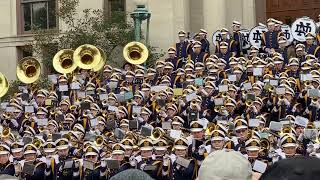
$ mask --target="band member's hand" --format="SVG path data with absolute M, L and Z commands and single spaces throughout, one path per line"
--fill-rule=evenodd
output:
M 144 169 L 146 165 L 146 163 L 143 163 L 142 165 L 141 163 L 140 170 L 144 170 Z

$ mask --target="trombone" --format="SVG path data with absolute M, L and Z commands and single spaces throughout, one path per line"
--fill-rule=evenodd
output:
M 16 72 L 18 79 L 22 82 L 26 84 L 30 84 L 33 83 L 39 79 L 41 71 L 41 67 L 39 62 L 36 58 L 32 57 L 26 57 L 22 59 L 21 59 L 18 65 L 17 64 Z

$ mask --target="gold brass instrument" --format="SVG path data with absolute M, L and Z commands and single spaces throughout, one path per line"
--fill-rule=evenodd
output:
M 93 71 L 96 72 L 100 71 L 104 66 L 106 62 L 106 55 L 105 51 L 98 47 L 97 47 L 100 52 L 101 55 L 100 60 L 98 64 L 98 65 L 93 68 Z
M 59 51 L 55 54 L 55 55 L 53 59 L 53 66 L 56 71 L 62 74 L 67 74 L 73 72 L 77 67 L 76 63 L 74 62 L 73 57 L 74 51 L 70 49 L 64 49 Z
M 225 98 L 227 98 L 229 96 L 227 91 L 226 91 L 222 93 L 222 97 Z
M 318 102 L 318 97 L 313 97 L 311 100 L 312 103 L 314 104 Z M 1 97 L 1 96 L 0 95 L 0 97 Z
M 225 106 L 221 105 L 217 106 L 215 106 L 214 109 L 215 112 L 223 112 L 221 111 L 225 110 Z
M 39 149 L 42 145 L 43 144 L 41 140 L 37 138 L 35 138 L 32 143 L 34 145 Z
M 268 91 L 269 93 L 273 93 L 275 91 L 275 87 L 274 86 L 270 86 L 270 88 L 268 88 Z
M 279 96 L 279 100 L 284 100 L 285 98 L 286 97 L 282 94 L 280 95 Z
M 147 47 L 143 44 L 139 42 L 134 41 L 129 43 L 124 47 L 123 51 L 123 55 L 126 61 L 132 64 L 140 64 L 144 63 L 147 59 L 149 55 L 149 52 Z
M 174 142 L 174 139 L 168 136 L 165 131 L 161 128 L 159 127 L 157 127 L 153 129 L 151 135 L 150 139 L 151 137 L 151 139 L 156 141 L 157 140 L 162 139 L 160 138 L 165 139 L 168 141 L 173 142 Z
M 246 100 L 245 103 L 247 107 L 250 107 L 252 105 L 253 101 L 251 100 Z
M 260 141 L 260 142 L 262 149 L 267 149 L 269 152 L 270 146 L 270 141 L 269 140 L 265 138 L 261 138 Z
M 208 123 L 206 130 L 205 131 L 205 135 L 209 137 L 211 136 L 213 132 L 216 128 L 215 124 L 209 125 Z
M 292 128 L 288 126 L 287 126 L 283 128 L 279 135 L 282 136 L 285 134 L 289 134 L 292 133 Z
M 11 130 L 9 127 L 5 127 L 2 132 L 2 133 L 1 137 L 4 138 L 6 138 L 10 136 Z
M 86 44 L 80 46 L 74 51 L 73 58 L 74 61 L 77 66 L 82 69 L 92 69 L 96 67 L 99 63 L 101 59 L 101 54 L 98 48 L 92 45 Z
M 46 128 L 43 126 L 41 126 L 38 128 L 40 133 L 44 132 Z
M 6 77 L 0 72 L 0 97 L 3 97 L 7 92 L 9 88 L 9 84 Z
M 190 104 L 191 109 L 197 109 L 198 102 L 196 100 L 192 100 Z
M 104 141 L 104 140 L 103 136 L 99 135 L 100 136 L 97 136 L 94 142 L 96 146 L 101 147 L 103 145 Z
M 161 128 L 157 127 L 155 128 L 154 128 L 151 135 L 151 139 L 155 140 L 159 140 L 165 133 L 165 131 Z
M 22 82 L 26 84 L 30 84 L 38 80 L 40 76 L 41 71 L 41 67 L 39 61 L 33 57 L 24 57 L 26 58 L 21 59 L 18 65 L 17 64 L 16 72 L 18 79 Z
M 304 81 L 306 82 L 304 83 L 306 87 L 312 86 L 311 85 L 311 81 L 307 80 L 308 81 Z
M 71 111 L 73 111 L 77 109 L 77 106 L 75 105 L 71 105 L 70 108 Z
M 245 97 L 246 97 L 246 96 L 248 92 L 245 90 L 242 91 L 242 96 Z

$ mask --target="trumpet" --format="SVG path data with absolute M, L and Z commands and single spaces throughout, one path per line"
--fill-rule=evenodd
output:
M 215 106 L 214 109 L 215 112 L 220 112 L 224 110 L 225 110 L 225 106 L 221 105 L 217 106 Z
M 282 93 L 280 96 L 279 94 L 279 100 L 281 101 L 285 99 L 285 97 Z
M 253 103 L 253 101 L 251 100 L 246 100 L 245 104 L 246 104 L 247 107 L 250 107 Z
M 275 87 L 274 86 L 270 86 L 272 87 L 268 88 L 268 92 L 271 93 L 275 91 Z
M 244 90 L 242 92 L 242 96 L 245 97 L 246 97 L 246 96 L 248 93 L 248 91 Z
M 262 149 L 265 149 L 269 151 L 270 147 L 270 141 L 268 139 L 264 138 L 263 137 L 260 141 L 260 142 Z
M 191 109 L 197 109 L 198 102 L 196 100 L 192 100 L 190 104 Z
M 69 109 L 72 111 L 76 110 L 77 108 L 77 106 L 75 105 L 71 105 Z
M 311 100 L 312 103 L 315 104 L 318 102 L 318 97 L 313 97 Z
M 225 91 L 225 92 L 222 93 L 222 97 L 225 98 L 226 98 L 230 95 L 227 94 L 229 93 Z
M 306 83 L 304 83 L 306 87 L 307 87 L 311 86 L 311 82 L 308 80 L 306 81 L 304 82 Z

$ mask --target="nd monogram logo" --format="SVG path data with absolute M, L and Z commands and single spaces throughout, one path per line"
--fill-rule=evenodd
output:
M 303 22 L 299 22 L 301 23 L 297 24 L 295 31 L 295 33 L 296 31 L 298 36 L 302 36 L 303 34 L 303 37 L 306 33 L 311 32 L 311 27 L 310 25 L 312 24 L 308 23 L 306 23 L 304 24 Z

